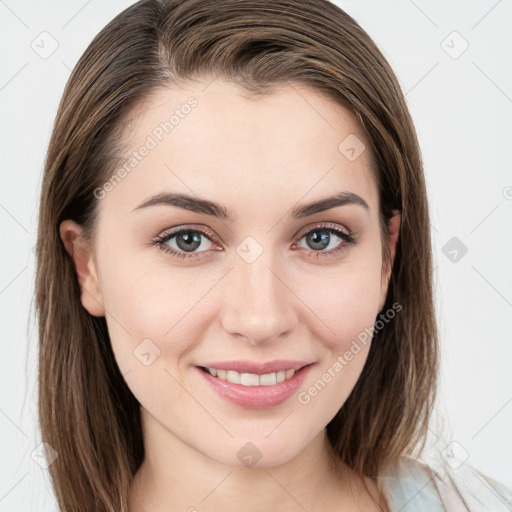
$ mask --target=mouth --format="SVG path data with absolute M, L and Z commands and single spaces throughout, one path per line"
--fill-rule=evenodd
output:
M 274 370 L 278 365 L 281 369 L 274 371 L 268 371 L 268 364 L 264 370 L 248 372 L 238 370 L 247 369 L 250 365 L 241 362 L 237 365 L 237 369 L 233 369 L 233 363 L 226 363 L 204 366 L 196 367 L 201 378 L 208 384 L 210 393 L 213 389 L 216 395 L 238 406 L 249 409 L 268 409 L 281 404 L 290 398 L 301 386 L 307 374 L 316 363 L 303 363 L 292 362 L 292 364 L 274 363 Z M 225 366 L 219 369 L 218 366 Z M 252 364 L 252 368 L 256 367 Z
M 225 370 L 216 368 L 204 367 L 198 367 L 202 370 L 219 379 L 233 384 L 237 384 L 250 387 L 255 386 L 271 386 L 288 380 L 292 378 L 298 370 L 292 368 L 264 374 L 248 373 L 242 373 L 235 370 Z

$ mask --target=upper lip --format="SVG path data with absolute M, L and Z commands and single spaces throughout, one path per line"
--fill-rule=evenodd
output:
M 242 373 L 247 373 L 261 375 L 292 369 L 297 370 L 311 363 L 305 361 L 287 360 L 277 360 L 259 363 L 253 361 L 239 360 L 237 361 L 226 361 L 210 362 L 204 363 L 198 366 L 223 370 L 233 370 Z

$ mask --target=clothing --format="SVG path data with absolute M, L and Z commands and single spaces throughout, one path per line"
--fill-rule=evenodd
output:
M 466 462 L 461 465 L 456 464 L 437 466 L 430 466 L 416 459 L 404 456 L 378 478 L 377 482 L 387 500 L 390 512 L 512 512 L 512 490 L 501 483 L 485 475 Z

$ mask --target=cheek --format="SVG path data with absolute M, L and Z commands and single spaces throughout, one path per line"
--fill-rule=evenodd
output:
M 209 290 L 218 282 L 219 278 L 200 271 L 200 267 L 192 268 L 172 269 L 163 262 L 144 262 L 142 257 L 138 263 L 130 262 L 126 259 L 118 264 L 109 264 L 105 261 L 103 276 L 107 277 L 102 283 L 102 288 L 109 332 L 113 352 L 123 375 L 130 372 L 132 383 L 146 381 L 148 389 L 155 388 L 156 368 L 160 373 L 167 369 L 178 379 L 182 377 L 180 373 L 186 365 L 182 365 L 188 354 L 202 338 L 206 328 L 207 315 L 205 309 Z
M 320 288 L 316 279 L 317 288 L 308 287 L 315 290 L 307 295 L 304 291 L 304 297 L 308 297 L 307 301 L 315 307 L 310 307 L 318 316 L 323 326 L 321 339 L 332 351 L 338 353 L 346 350 L 346 346 L 364 330 L 373 326 L 378 312 L 381 293 L 381 269 L 380 262 L 376 261 L 365 264 L 356 264 L 343 266 L 326 279 L 322 279 Z
M 313 323 L 319 326 L 314 337 L 319 345 L 318 352 L 322 355 L 317 369 L 298 394 L 297 400 L 307 415 L 315 419 L 315 423 L 318 428 L 325 426 L 336 414 L 350 395 L 360 376 L 367 358 L 371 343 L 373 328 L 378 311 L 380 286 L 380 266 L 377 262 L 368 266 L 348 265 L 327 280 L 322 281 L 323 285 L 316 293 L 308 295 L 311 307 L 321 320 Z M 314 325 L 311 320 L 308 325 Z
M 175 401 L 188 400 L 184 390 L 177 382 L 184 382 L 183 363 L 195 341 L 201 339 L 201 333 L 204 329 L 199 322 L 191 321 L 192 315 L 196 320 L 195 307 L 208 289 L 207 283 L 193 287 L 188 280 L 175 273 L 172 280 L 168 279 L 164 282 L 151 275 L 137 272 L 132 266 L 131 272 L 125 275 L 119 268 L 117 273 L 111 275 L 111 293 L 106 295 L 107 322 L 112 349 L 121 373 L 134 396 L 148 410 L 165 410 L 169 405 L 166 400 L 170 397 Z

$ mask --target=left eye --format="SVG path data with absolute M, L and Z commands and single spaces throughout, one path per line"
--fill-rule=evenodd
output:
M 347 236 L 343 232 L 333 229 L 321 228 L 323 229 L 313 229 L 302 236 L 300 240 L 305 239 L 307 244 L 315 251 L 321 251 L 330 252 L 326 249 L 334 249 L 338 246 L 340 242 L 336 242 L 336 239 L 340 240 L 344 239 L 343 235 Z

